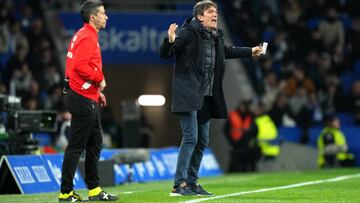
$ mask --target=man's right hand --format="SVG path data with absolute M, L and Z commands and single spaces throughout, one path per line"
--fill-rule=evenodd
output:
M 101 92 L 102 91 L 104 90 L 106 86 L 106 82 L 104 78 L 99 84 L 99 88 Z
M 175 32 L 178 26 L 176 23 L 172 23 L 169 27 L 168 32 L 169 43 L 174 43 L 176 36 Z
M 103 107 L 107 106 L 105 105 L 107 104 L 105 95 L 101 92 L 100 91 L 99 100 L 99 104 Z

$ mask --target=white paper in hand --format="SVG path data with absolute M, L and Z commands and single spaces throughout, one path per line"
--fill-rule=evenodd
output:
M 263 42 L 262 46 L 262 50 L 261 54 L 264 54 L 265 56 L 266 52 L 268 43 L 267 42 Z

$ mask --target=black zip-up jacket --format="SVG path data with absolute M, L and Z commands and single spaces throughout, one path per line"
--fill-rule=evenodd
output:
M 175 66 L 173 74 L 172 89 L 172 102 L 171 111 L 175 113 L 195 111 L 201 110 L 203 103 L 205 87 L 204 88 L 205 70 L 205 50 L 205 42 L 206 36 L 203 30 L 192 23 L 190 23 L 192 18 L 185 19 L 185 21 L 174 43 L 169 43 L 168 38 L 166 38 L 160 48 L 160 57 L 167 59 L 175 55 Z M 227 109 L 224 96 L 222 83 L 225 69 L 225 59 L 247 57 L 251 57 L 252 53 L 251 48 L 247 47 L 239 47 L 224 45 L 223 31 L 218 29 L 215 41 L 216 43 L 216 54 L 214 74 L 213 92 L 212 96 L 213 100 L 212 104 L 211 113 L 211 118 L 227 118 Z

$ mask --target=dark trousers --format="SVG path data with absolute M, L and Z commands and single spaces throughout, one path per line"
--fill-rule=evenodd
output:
M 61 193 L 68 193 L 74 189 L 73 180 L 74 176 L 80 156 L 85 149 L 86 154 L 85 163 L 85 181 L 89 190 L 99 186 L 98 165 L 102 142 L 102 133 L 99 115 L 99 108 L 96 102 L 78 94 L 70 89 L 67 92 L 66 97 L 67 107 L 72 116 L 70 130 L 70 136 L 68 141 L 68 145 L 65 151 L 62 169 L 62 174 Z
M 198 174 L 199 170 L 204 151 L 208 145 L 209 141 L 210 112 L 210 106 L 211 98 L 205 97 L 203 106 L 201 110 L 199 111 L 184 112 L 179 114 L 179 118 L 182 131 L 182 140 L 178 156 L 174 182 L 174 186 L 176 187 L 183 183 L 192 184 L 197 184 Z
M 231 153 L 231 159 L 230 161 L 229 172 L 240 172 L 255 171 L 257 170 L 256 165 L 261 156 L 261 152 L 260 148 L 256 147 L 239 147 L 237 148 L 232 150 Z

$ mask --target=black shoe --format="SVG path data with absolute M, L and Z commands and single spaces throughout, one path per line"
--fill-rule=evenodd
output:
M 115 201 L 119 199 L 119 197 L 115 195 L 111 195 L 104 191 L 102 191 L 97 195 L 93 196 L 89 196 L 89 201 Z
M 174 187 L 171 193 L 170 192 L 170 196 L 193 196 L 197 195 L 196 193 L 191 190 L 186 186 L 180 187 L 182 186 L 179 186 L 175 188 Z
M 59 202 L 81 202 L 82 200 L 82 198 L 78 194 L 73 191 L 69 192 L 71 193 L 60 193 L 59 196 Z
M 190 186 L 190 189 L 195 193 L 200 196 L 213 196 L 214 194 L 207 191 L 203 189 L 201 185 L 194 185 Z

